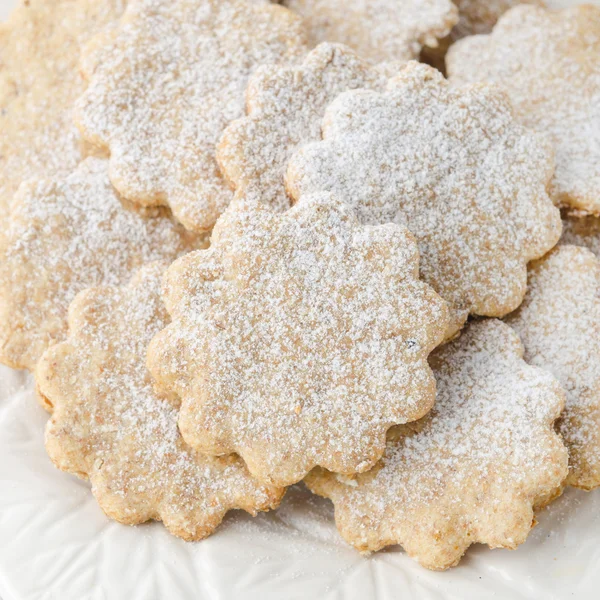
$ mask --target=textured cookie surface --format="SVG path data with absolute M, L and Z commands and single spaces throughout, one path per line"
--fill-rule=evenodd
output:
M 91 37 L 117 20 L 124 9 L 125 0 L 21 0 L 6 24 L 0 24 L 0 149 L 0 210 L 7 210 L 20 183 L 31 177 L 41 178 L 68 174 L 80 161 L 84 152 L 83 144 L 73 122 L 71 109 L 74 98 L 83 92 L 85 86 L 78 69 L 81 46 Z
M 326 107 L 342 92 L 355 88 L 384 89 L 386 79 L 377 70 L 363 62 L 351 48 L 338 44 L 323 43 L 313 50 L 300 66 L 262 66 L 250 80 L 246 93 L 247 116 L 233 122 L 227 127 L 219 144 L 217 158 L 223 173 L 233 187 L 240 193 L 254 193 L 275 210 L 286 210 L 291 206 L 285 190 L 284 177 L 288 160 L 297 148 L 306 143 L 320 139 L 321 123 Z
M 451 304 L 452 316 L 449 337 L 461 327 L 468 315 L 503 316 L 517 307 L 526 291 L 526 262 L 543 255 L 559 240 L 561 226 L 559 211 L 553 206 L 545 190 L 553 170 L 552 151 L 546 140 L 514 123 L 508 99 L 495 87 L 482 85 L 458 89 L 452 89 L 436 70 L 411 62 L 398 76 L 389 81 L 386 93 L 358 90 L 342 94 L 328 107 L 323 123 L 323 141 L 303 146 L 291 159 L 286 176 L 288 190 L 294 199 L 316 191 L 328 191 L 352 205 L 363 223 L 395 222 L 406 225 L 418 240 L 421 257 L 421 277 Z
M 103 510 L 112 518 L 127 524 L 137 524 L 151 519 L 162 520 L 171 532 L 186 539 L 200 539 L 211 533 L 229 509 L 241 508 L 253 513 L 275 507 L 283 494 L 283 489 L 262 485 L 252 479 L 239 457 L 212 458 L 197 454 L 184 443 L 177 429 L 177 409 L 154 393 L 151 378 L 145 367 L 147 345 L 154 334 L 168 323 L 168 317 L 160 299 L 160 282 L 165 266 L 154 263 L 142 269 L 127 287 L 103 287 L 88 289 L 77 296 L 70 308 L 68 338 L 45 353 L 36 370 L 38 390 L 55 409 L 46 429 L 46 448 L 57 468 L 90 479 L 93 492 Z
M 557 11 L 549 11 L 535 6 L 523 6 L 512 9 L 501 18 L 491 35 L 476 36 L 463 40 L 452 47 L 447 56 L 447 66 L 451 81 L 456 84 L 486 81 L 501 84 L 509 94 L 516 116 L 521 123 L 546 134 L 553 140 L 556 151 L 556 172 L 551 185 L 551 194 L 557 203 L 591 213 L 600 213 L 600 7 L 588 5 Z
M 312 490 L 333 500 L 338 528 L 347 541 L 362 551 L 373 551 L 392 544 L 401 544 L 407 553 L 428 568 L 443 569 L 456 565 L 471 543 L 484 543 L 492 547 L 514 548 L 524 541 L 534 522 L 533 507 L 560 485 L 567 472 L 567 451 L 552 427 L 565 402 L 560 385 L 546 371 L 527 365 L 522 359 L 523 349 L 515 333 L 506 325 L 495 319 L 472 323 L 458 339 L 437 350 L 430 358 L 438 388 L 435 407 L 427 416 L 415 423 L 395 428 L 390 432 L 385 456 L 373 470 L 350 479 L 317 468 L 305 480 Z
M 164 299 L 174 322 L 152 341 L 148 355 L 150 369 L 163 392 L 180 396 L 182 403 L 178 426 L 187 442 L 204 453 L 218 455 L 236 452 L 247 462 L 250 472 L 260 479 L 283 486 L 298 481 L 316 464 L 347 473 L 367 470 L 383 454 L 386 431 L 393 425 L 418 419 L 431 408 L 435 392 L 433 379 L 426 356 L 441 341 L 447 322 L 447 306 L 428 286 L 418 280 L 418 255 L 414 239 L 404 228 L 394 225 L 367 227 L 359 225 L 351 210 L 326 194 L 318 194 L 281 215 L 250 199 L 236 201 L 215 226 L 210 249 L 189 254 L 171 265 L 166 277 Z
M 560 420 L 558 428 L 569 450 L 570 469 L 566 484 L 590 490 L 600 485 L 600 262 L 591 252 L 583 248 L 568 245 L 559 247 L 543 259 L 532 264 L 529 270 L 528 292 L 522 306 L 506 320 L 519 333 L 525 347 L 525 359 L 530 363 L 546 369 L 559 380 L 566 392 L 566 407 Z
M 450 0 L 396 0 L 392 2 L 385 0 L 372 0 L 368 2 L 361 0 L 284 0 L 284 4 L 303 16 L 313 45 L 326 41 L 344 43 L 356 50 L 362 57 L 374 63 L 391 63 L 417 58 L 422 45 L 437 46 L 437 40 L 447 35 L 458 18 L 457 10 Z
M 126 282 L 141 265 L 154 260 L 171 261 L 181 254 L 198 246 L 198 240 L 170 218 L 164 209 L 153 209 L 144 215 L 124 207 L 109 181 L 107 160 L 88 158 L 69 177 L 44 180 L 31 180 L 21 187 L 16 197 L 7 232 L 7 250 L 0 259 L 0 361 L 13 367 L 31 369 L 48 346 L 64 337 L 69 303 L 80 290 L 95 285 L 116 285 Z
M 187 228 L 198 231 L 209 230 L 231 199 L 231 191 L 219 172 L 214 148 L 225 126 L 244 114 L 244 92 L 249 76 L 258 65 L 291 61 L 307 51 L 300 18 L 281 6 L 242 0 L 132 0 L 117 30 L 96 39 L 87 47 L 83 61 L 84 71 L 90 82 L 88 89 L 78 103 L 76 119 L 84 137 L 94 144 L 111 150 L 111 181 L 125 198 L 144 205 L 168 205 Z

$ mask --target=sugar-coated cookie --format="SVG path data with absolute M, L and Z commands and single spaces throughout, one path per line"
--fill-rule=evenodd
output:
M 284 4 L 303 16 L 313 46 L 323 42 L 337 42 L 347 44 L 360 54 L 365 60 L 390 66 L 404 61 L 417 58 L 423 46 L 437 46 L 439 39 L 446 36 L 458 19 L 458 12 L 451 0 L 371 0 L 367 3 L 363 0 L 282 0 Z
M 161 520 L 173 534 L 188 540 L 201 539 L 212 533 L 228 510 L 241 508 L 253 514 L 276 506 L 283 495 L 284 489 L 257 483 L 238 457 L 211 458 L 197 453 L 184 444 L 177 427 L 177 409 L 154 393 L 151 378 L 145 367 L 146 348 L 153 335 L 168 323 L 168 317 L 160 299 L 160 284 L 165 265 L 154 263 L 143 268 L 126 287 L 94 287 L 80 293 L 70 307 L 68 338 L 45 352 L 36 369 L 36 383 L 45 403 L 53 405 L 54 411 L 46 429 L 46 446 L 53 463 L 61 469 L 90 480 L 95 497 L 108 516 L 124 524 L 137 524 L 152 519 Z
M 74 98 L 83 92 L 85 85 L 78 69 L 81 46 L 90 38 L 115 22 L 124 10 L 125 0 L 20 0 L 7 22 L 0 25 L 0 210 L 6 213 L 21 182 L 32 177 L 41 178 L 67 174 L 75 168 L 85 153 L 82 141 L 73 122 L 71 109 Z M 5 216 L 0 220 L 5 223 Z
M 0 362 L 16 368 L 32 369 L 43 352 L 66 334 L 68 305 L 76 294 L 87 287 L 98 285 L 118 285 L 127 281 L 136 270 L 147 262 L 157 260 L 172 261 L 181 254 L 196 248 L 202 241 L 174 221 L 165 209 L 148 209 L 143 212 L 124 206 L 109 181 L 107 160 L 89 158 L 67 177 L 29 181 L 22 185 L 16 197 L 6 233 L 7 246 L 0 258 Z
M 285 192 L 284 175 L 290 156 L 302 145 L 320 139 L 321 123 L 326 107 L 342 92 L 355 88 L 384 89 L 387 80 L 378 70 L 364 62 L 352 49 L 340 44 L 323 43 L 310 52 L 301 65 L 273 65 L 260 67 L 251 78 L 246 93 L 247 115 L 233 122 L 225 129 L 217 150 L 217 159 L 226 178 L 240 194 L 253 193 L 275 210 L 287 210 L 290 206 L 290 199 Z
M 490 35 L 474 36 L 460 41 L 450 49 L 446 61 L 451 82 L 457 85 L 479 82 L 494 82 L 502 85 L 510 97 L 516 116 L 521 123 L 549 136 L 556 148 L 556 171 L 550 187 L 551 194 L 556 203 L 591 214 L 600 213 L 600 90 L 600 6 L 585 5 L 552 12 L 536 6 L 521 6 L 513 8 L 502 17 Z
M 567 450 L 552 427 L 564 404 L 564 394 L 557 381 L 546 371 L 526 364 L 522 358 L 523 349 L 516 334 L 506 325 L 494 319 L 471 323 L 459 338 L 437 350 L 430 358 L 438 386 L 435 408 L 418 422 L 396 428 L 390 432 L 385 456 L 372 471 L 348 478 L 317 468 L 305 480 L 314 492 L 332 499 L 338 528 L 345 539 L 361 551 L 374 551 L 389 545 L 401 544 L 407 553 L 427 568 L 443 569 L 456 565 L 471 544 L 484 543 L 493 548 L 514 548 L 524 542 L 535 521 L 533 508 L 559 488 L 567 472 Z
M 412 62 L 388 83 L 386 92 L 359 90 L 342 93 L 327 109 L 322 127 L 323 141 L 305 145 L 291 158 L 286 177 L 287 189 L 293 198 L 319 191 L 329 191 L 354 208 L 361 222 L 371 224 L 393 222 L 405 225 L 417 237 L 421 259 L 421 275 L 451 306 L 452 315 L 448 338 L 457 332 L 470 314 L 501 317 L 518 307 L 526 291 L 526 263 L 544 254 L 556 244 L 562 230 L 559 212 L 552 204 L 545 189 L 553 173 L 553 153 L 548 140 L 514 122 L 508 98 L 496 86 L 482 85 L 453 89 L 436 69 Z
M 175 262 L 166 272 L 164 299 L 173 322 L 149 344 L 148 364 L 161 392 L 181 397 L 179 427 L 185 440 L 195 449 L 211 455 L 240 454 L 255 478 L 278 485 L 289 485 L 302 479 L 316 464 L 347 474 L 369 469 L 384 452 L 386 432 L 392 425 L 417 420 L 431 408 L 436 390 L 426 356 L 442 341 L 447 325 L 447 306 L 418 276 L 418 255 L 415 240 L 407 230 L 397 225 L 361 226 L 349 207 L 327 194 L 316 194 L 281 215 L 251 198 L 237 200 L 216 224 L 209 250 L 191 253 Z
M 215 158 L 215 146 L 225 126 L 244 114 L 244 92 L 249 75 L 260 65 L 299 59 L 307 50 L 300 18 L 281 6 L 242 0 L 131 0 L 118 29 L 95 39 L 87 48 L 83 58 L 83 69 L 90 86 L 77 104 L 76 119 L 83 135 L 89 142 L 110 151 L 110 174 L 112 182 L 123 196 L 141 205 L 167 205 L 188 229 L 199 231 L 210 230 L 218 216 L 230 202 L 232 193 L 219 171 Z
M 570 468 L 566 484 L 588 490 L 600 486 L 600 261 L 588 249 L 566 245 L 559 247 L 545 257 L 530 266 L 527 296 L 518 311 L 506 320 L 519 333 L 525 347 L 525 358 L 529 363 L 546 369 L 560 381 L 566 393 L 566 407 L 557 426 L 569 450 Z

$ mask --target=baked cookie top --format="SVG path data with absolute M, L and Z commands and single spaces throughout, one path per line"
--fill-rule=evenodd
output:
M 144 213 L 124 206 L 109 181 L 107 160 L 89 158 L 65 178 L 27 181 L 16 195 L 6 234 L 6 248 L 0 259 L 0 361 L 13 367 L 33 369 L 41 354 L 52 344 L 63 339 L 66 333 L 68 305 L 77 293 L 87 287 L 98 285 L 118 285 L 127 281 L 140 266 L 154 260 L 172 261 L 181 254 L 198 247 L 201 241 L 174 221 L 164 209 L 149 209 Z
M 123 196 L 141 205 L 168 205 L 178 219 L 189 229 L 200 231 L 210 230 L 218 216 L 230 202 L 232 194 L 215 161 L 215 147 L 225 126 L 244 114 L 244 92 L 249 76 L 259 64 L 293 61 L 307 51 L 300 18 L 281 6 L 243 0 L 131 0 L 119 28 L 95 39 L 87 48 L 83 57 L 83 72 L 89 80 L 89 87 L 77 104 L 76 119 L 85 140 L 110 151 L 110 174 L 112 182 Z
M 71 108 L 74 98 L 83 92 L 85 85 L 78 69 L 81 47 L 88 39 L 116 21 L 124 9 L 126 0 L 20 0 L 7 23 L 0 24 L 0 154 L 0 210 L 7 211 L 21 182 L 32 177 L 41 178 L 67 174 L 77 166 L 85 152 L 81 139 L 73 122 Z
M 549 136 L 556 148 L 556 171 L 550 187 L 551 194 L 556 203 L 588 213 L 600 213 L 600 7 L 585 5 L 558 11 L 551 11 L 533 6 L 520 6 L 509 11 L 500 20 L 490 35 L 467 38 L 454 45 L 447 54 L 447 66 L 451 82 L 458 85 L 483 81 L 499 83 L 506 90 L 514 107 L 515 115 L 521 123 Z
M 458 339 L 438 349 L 429 359 L 437 380 L 436 405 L 429 414 L 417 422 L 395 428 L 390 432 L 384 458 L 369 472 L 348 478 L 320 469 L 314 470 L 305 480 L 311 490 L 333 500 L 337 525 L 343 537 L 361 551 L 374 551 L 389 545 L 401 544 L 407 553 L 427 568 L 443 569 L 456 565 L 471 543 L 484 543 L 493 548 L 514 548 L 525 540 L 535 521 L 533 507 L 557 488 L 567 474 L 567 451 L 552 427 L 564 404 L 564 396 L 559 384 L 549 373 L 524 363 L 523 349 L 516 334 L 506 325 L 494 319 L 471 323 Z
M 155 337 L 149 348 L 149 366 L 162 392 L 181 397 L 179 427 L 187 443 L 209 455 L 239 454 L 257 479 L 284 486 L 299 481 L 317 464 L 345 474 L 368 470 L 380 457 L 385 447 L 385 434 L 392 425 L 418 419 L 432 407 L 436 387 L 426 359 L 431 350 L 441 342 L 447 323 L 447 305 L 418 277 L 418 252 L 411 233 L 398 225 L 360 226 L 350 208 L 326 194 L 316 194 L 282 215 L 249 198 L 235 202 L 216 224 L 209 250 L 187 254 L 168 268 L 163 299 L 174 322 Z
M 337 42 L 346 44 L 372 63 L 396 63 L 418 58 L 422 46 L 437 46 L 439 39 L 447 36 L 458 18 L 458 11 L 450 0 L 372 0 L 368 2 L 361 0 L 283 0 L 283 4 L 300 14 L 304 19 L 312 45 L 316 45 L 322 42 Z
M 528 293 L 521 307 L 506 320 L 519 333 L 525 347 L 525 358 L 529 363 L 546 369 L 560 381 L 566 393 L 566 407 L 558 424 L 558 428 L 569 450 L 570 468 L 566 484 L 588 490 L 600 486 L 600 261 L 587 249 L 567 245 L 559 247 L 541 260 L 531 264 L 529 271 Z
M 303 146 L 290 160 L 286 177 L 287 189 L 293 198 L 324 190 L 349 203 L 364 224 L 395 222 L 405 225 L 417 237 L 421 259 L 421 276 L 450 304 L 452 316 L 448 336 L 457 333 L 469 315 L 502 316 L 517 308 L 526 291 L 526 263 L 544 254 L 556 244 L 562 230 L 559 212 L 552 204 L 545 189 L 553 173 L 553 153 L 548 140 L 514 122 L 509 101 L 499 89 L 490 85 L 477 85 L 457 89 L 450 87 L 439 72 L 425 65 L 410 63 L 399 75 L 389 81 L 386 92 L 356 90 L 341 94 L 327 109 L 322 126 L 322 141 Z
M 196 453 L 184 443 L 177 428 L 177 409 L 154 393 L 151 378 L 145 367 L 146 348 L 152 336 L 169 322 L 160 298 L 160 284 L 165 265 L 154 263 L 143 268 L 126 287 L 94 287 L 80 293 L 70 306 L 68 338 L 47 351 L 37 366 L 36 377 L 39 393 L 55 408 L 46 430 L 46 447 L 52 460 L 60 469 L 89 479 L 95 496 L 103 510 L 113 519 L 128 524 L 136 524 L 152 519 L 161 520 L 172 533 L 189 540 L 201 539 L 212 533 L 228 510 L 241 508 L 253 514 L 276 506 L 283 495 L 284 489 L 260 484 L 250 477 L 244 463 L 237 457 L 213 458 Z
M 303 144 L 321 139 L 321 123 L 326 107 L 342 92 L 355 88 L 384 89 L 386 80 L 377 70 L 360 59 L 354 51 L 344 45 L 323 43 L 310 52 L 301 65 L 273 65 L 260 67 L 250 79 L 246 93 L 247 115 L 231 123 L 225 130 L 217 149 L 217 159 L 225 177 L 240 194 L 253 193 L 275 210 L 282 211 L 290 208 L 290 200 L 285 191 L 284 174 L 290 157 Z

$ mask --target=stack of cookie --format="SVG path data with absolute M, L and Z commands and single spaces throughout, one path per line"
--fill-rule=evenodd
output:
M 600 485 L 600 274 L 600 86 L 600 9 L 586 6 L 554 12 L 532 3 L 434 0 L 289 0 L 279 4 L 256 0 L 23 0 L 0 32 L 0 202 L 5 215 L 0 230 L 0 361 L 34 372 L 39 399 L 50 414 L 45 447 L 56 467 L 89 480 L 105 514 L 127 525 L 160 519 L 174 535 L 196 541 L 212 533 L 228 510 L 240 508 L 252 513 L 276 508 L 288 486 L 300 482 L 334 502 L 339 531 L 350 544 L 367 553 L 397 543 L 424 566 L 438 570 L 454 566 L 472 543 L 513 549 L 526 539 L 538 511 L 569 485 L 590 490 Z M 415 61 L 424 47 L 433 48 L 445 44 L 448 81 L 437 69 Z

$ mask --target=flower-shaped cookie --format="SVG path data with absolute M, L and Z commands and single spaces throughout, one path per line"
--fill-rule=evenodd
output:
M 199 240 L 173 221 L 164 209 L 153 209 L 144 214 L 125 207 L 108 180 L 108 161 L 89 157 L 66 179 L 32 180 L 22 185 L 16 197 L 7 232 L 7 247 L 0 258 L 0 361 L 13 367 L 31 369 L 48 346 L 64 337 L 69 303 L 80 290 L 95 285 L 118 285 L 127 281 L 140 266 L 154 260 L 172 261 L 181 254 L 198 247 Z
M 569 450 L 570 469 L 566 484 L 588 490 L 600 486 L 600 262 L 591 252 L 584 248 L 566 245 L 559 247 L 546 257 L 530 266 L 527 296 L 518 311 L 506 319 L 519 333 L 525 347 L 525 358 L 529 363 L 546 369 L 560 381 L 566 393 L 566 407 L 558 424 L 558 428 Z
M 228 510 L 241 508 L 251 513 L 276 507 L 283 495 L 284 489 L 260 484 L 252 478 L 239 457 L 212 458 L 199 454 L 184 444 L 177 427 L 177 409 L 155 394 L 145 363 L 147 345 L 154 334 L 167 324 L 168 317 L 160 299 L 160 283 L 165 266 L 155 263 L 142 269 L 128 286 L 90 288 L 79 294 L 69 309 L 69 337 L 45 352 L 36 369 L 36 383 L 45 403 L 55 407 L 46 430 L 46 448 L 56 467 L 90 480 L 95 497 L 108 516 L 124 524 L 138 524 L 151 519 L 162 520 L 172 533 L 186 539 L 200 539 L 212 533 Z
M 67 174 L 78 165 L 83 153 L 82 142 L 72 119 L 71 107 L 74 98 L 84 91 L 85 86 L 78 69 L 81 44 L 119 18 L 124 8 L 125 0 L 21 0 L 7 23 L 0 25 L 0 150 L 0 210 L 6 212 L 21 182 L 32 177 L 50 177 Z
M 317 468 L 305 479 L 311 490 L 333 500 L 337 526 L 344 538 L 361 551 L 374 551 L 389 545 L 401 544 L 407 553 L 427 568 L 443 569 L 456 565 L 471 543 L 484 543 L 493 548 L 514 548 L 525 540 L 535 521 L 533 507 L 553 494 L 567 474 L 567 451 L 552 427 L 564 404 L 564 395 L 558 383 L 545 371 L 528 365 L 522 360 L 523 350 L 516 333 L 496 319 L 472 323 L 459 338 L 435 352 L 430 359 L 438 385 L 435 408 L 417 423 L 398 427 L 390 432 L 385 456 L 373 470 L 350 479 Z
M 288 189 L 293 198 L 319 191 L 330 191 L 353 207 L 364 224 L 395 222 L 406 225 L 418 240 L 421 259 L 421 275 L 451 306 L 452 316 L 448 337 L 458 331 L 469 315 L 502 316 L 517 308 L 526 290 L 526 262 L 543 255 L 557 243 L 561 229 L 560 215 L 545 191 L 553 170 L 552 149 L 545 139 L 515 123 L 506 97 L 495 87 L 481 85 L 453 90 L 437 70 L 412 62 L 397 77 L 389 81 L 386 93 L 358 90 L 341 94 L 328 108 L 323 123 L 323 141 L 306 145 L 291 158 L 286 176 Z
M 486 81 L 501 84 L 507 92 L 514 107 L 516 117 L 524 125 L 546 134 L 553 140 L 556 150 L 556 171 L 549 191 L 556 203 L 590 213 L 600 213 L 600 90 L 600 7 L 586 5 L 558 11 L 550 11 L 534 6 L 514 7 L 502 17 L 490 35 L 467 38 L 453 46 L 447 56 L 448 71 L 452 82 L 458 84 Z
M 361 227 L 350 209 L 327 194 L 316 194 L 280 215 L 252 199 L 237 200 L 216 225 L 209 250 L 192 253 L 172 264 L 166 276 L 164 298 L 173 323 L 152 340 L 148 355 L 150 369 L 163 393 L 177 394 L 182 402 L 178 426 L 187 442 L 201 452 L 214 455 L 239 453 L 257 479 L 284 486 L 300 480 L 317 464 L 345 474 L 369 469 L 384 452 L 386 431 L 393 425 L 418 419 L 432 407 L 436 387 L 426 359 L 431 350 L 441 342 L 447 323 L 447 307 L 434 291 L 418 279 L 417 245 L 407 230 L 395 225 Z
M 307 50 L 300 18 L 281 6 L 242 0 L 131 0 L 118 29 L 99 37 L 88 46 L 83 58 L 83 69 L 90 86 L 78 103 L 76 119 L 85 139 L 110 151 L 110 174 L 112 182 L 123 196 L 142 205 L 168 205 L 187 228 L 198 231 L 210 230 L 218 216 L 230 202 L 232 193 L 219 171 L 215 158 L 215 146 L 228 122 L 244 115 L 244 92 L 249 76 L 258 65 L 294 60 Z
M 446 36 L 458 19 L 458 12 L 451 0 L 371 0 L 367 3 L 363 0 L 283 0 L 284 4 L 303 16 L 313 45 L 328 41 L 344 43 L 356 50 L 361 56 L 373 63 L 396 63 L 417 58 L 422 46 L 437 46 L 439 39 Z
M 322 119 L 326 108 L 341 92 L 357 88 L 384 89 L 386 80 L 379 72 L 365 63 L 348 47 L 337 44 L 323 43 L 313 50 L 300 66 L 266 66 L 259 68 L 250 80 L 246 93 L 247 116 L 233 122 L 225 130 L 217 150 L 217 159 L 224 175 L 240 194 L 253 193 L 277 211 L 287 210 L 291 205 L 285 190 L 284 175 L 290 156 L 303 144 L 320 139 Z

